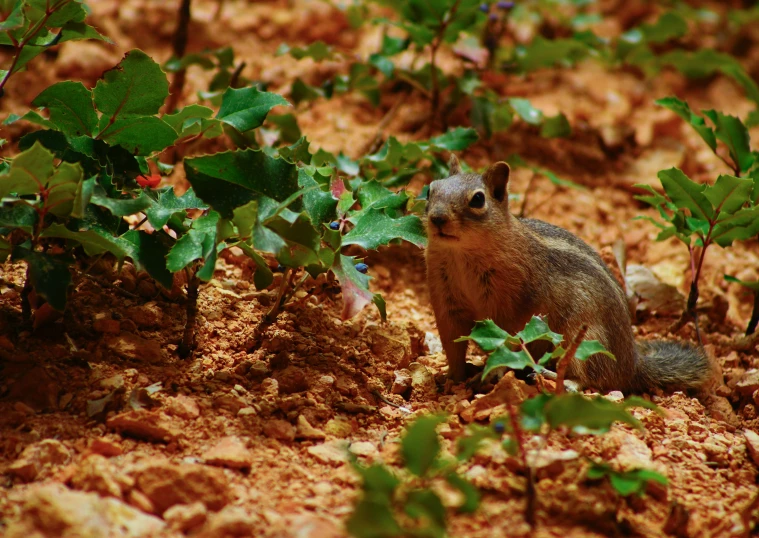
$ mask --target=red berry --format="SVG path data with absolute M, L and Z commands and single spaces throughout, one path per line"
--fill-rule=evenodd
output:
M 139 185 L 144 188 L 153 188 L 157 187 L 161 180 L 161 176 L 158 174 L 152 174 L 149 176 L 141 175 L 136 177 L 136 180 Z

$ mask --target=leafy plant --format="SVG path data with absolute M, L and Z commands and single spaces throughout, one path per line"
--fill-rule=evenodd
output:
M 108 38 L 104 37 L 93 27 L 84 22 L 88 13 L 88 7 L 80 0 L 14 0 L 3 2 L 0 6 L 0 45 L 12 47 L 11 64 L 5 69 L 0 69 L 0 97 L 11 75 L 24 69 L 28 63 L 45 50 L 67 41 L 90 39 L 111 42 Z
M 734 171 L 735 175 L 721 174 L 713 185 L 704 185 L 693 181 L 677 168 L 660 171 L 658 175 L 665 194 L 660 194 L 650 186 L 637 185 L 649 194 L 635 197 L 657 208 L 663 222 L 649 217 L 641 217 L 653 223 L 661 230 L 657 237 L 660 242 L 674 236 L 687 246 L 690 254 L 691 285 L 685 312 L 673 330 L 679 328 L 690 315 L 697 322 L 695 309 L 699 294 L 698 284 L 707 250 L 713 243 L 723 248 L 732 245 L 734 241 L 748 239 L 759 234 L 759 153 L 750 150 L 750 138 L 747 129 L 740 119 L 712 110 L 703 111 L 704 117 L 693 112 L 685 102 L 673 97 L 661 99 L 657 103 L 675 112 L 692 126 L 714 153 L 718 156 Z M 722 142 L 727 151 L 727 155 L 721 154 L 718 142 Z
M 650 482 L 656 482 L 664 486 L 668 485 L 668 481 L 666 477 L 655 471 L 648 469 L 636 469 L 622 472 L 614 470 L 611 466 L 604 464 L 594 463 L 587 473 L 588 480 L 599 480 L 604 478 L 608 478 L 613 488 L 621 495 L 625 497 L 635 494 L 641 497 L 645 492 L 647 487 Z

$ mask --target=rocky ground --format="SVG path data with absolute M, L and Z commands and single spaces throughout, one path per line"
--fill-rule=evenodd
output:
M 100 263 L 78 287 L 63 318 L 30 331 L 22 325 L 19 292 L 26 270 L 19 264 L 0 265 L 0 532 L 6 536 L 290 536 L 318 538 L 346 535 L 342 525 L 352 509 L 360 482 L 348 462 L 349 451 L 362 462 L 399 463 L 398 437 L 411 416 L 426 411 L 447 411 L 451 418 L 440 430 L 450 451 L 467 424 L 503 414 L 502 394 L 532 390 L 509 375 L 487 396 L 459 386 L 447 393 L 438 387 L 445 368 L 425 283 L 423 253 L 409 244 L 369 255 L 372 285 L 388 302 L 388 322 L 369 307 L 352 320 L 342 321 L 339 294 L 301 294 L 259 338 L 254 331 L 276 295 L 277 280 L 270 290 L 257 292 L 251 282 L 252 262 L 231 250 L 218 262 L 214 279 L 199 293 L 198 348 L 189 360 L 178 359 L 177 347 L 184 325 L 184 307 L 128 264 L 122 270 Z M 525 480 L 513 458 L 493 444 L 461 469 L 483 492 L 483 504 L 475 514 L 450 516 L 450 536 L 746 536 L 755 517 L 759 455 L 759 356 L 756 343 L 739 340 L 751 311 L 752 295 L 723 281 L 723 274 L 757 278 L 759 246 L 752 240 L 729 250 L 711 250 L 703 270 L 701 332 L 716 369 L 715 382 L 700 394 L 656 393 L 649 395 L 666 413 L 635 410 L 646 431 L 616 425 L 608 435 L 590 438 L 552 433 L 544 447 L 532 439 L 530 456 L 537 470 L 538 524 L 531 530 L 524 518 Z M 752 106 L 735 85 L 723 77 L 695 83 L 670 72 L 649 81 L 624 70 L 611 71 L 590 62 L 573 69 L 491 81 L 504 94 L 527 97 L 547 114 L 562 110 L 576 128 L 573 139 L 548 141 L 520 126 L 460 156 L 476 168 L 516 152 L 588 188 L 568 191 L 539 178 L 532 184 L 528 214 L 568 228 L 601 251 L 621 242 L 626 246 L 628 287 L 637 293 L 637 335 L 666 337 L 666 328 L 678 317 L 688 285 L 687 250 L 673 240 L 657 244 L 653 227 L 632 217 L 652 213 L 633 199 L 633 183 L 657 184 L 656 171 L 678 165 L 692 177 L 710 181 L 725 168 L 680 119 L 653 104 L 654 98 L 677 93 L 693 106 L 744 115 Z M 233 45 L 246 77 L 270 81 L 269 90 L 286 95 L 296 75 L 312 81 L 341 66 L 273 55 L 280 43 L 301 44 L 320 39 L 360 54 L 375 49 L 379 33 L 352 31 L 341 14 L 323 2 L 193 2 L 190 50 Z M 161 62 L 169 58 L 176 8 L 173 2 L 92 0 L 92 22 L 117 45 L 70 41 L 13 78 L 0 105 L 4 114 L 25 112 L 38 92 L 56 80 L 75 79 L 91 84 L 127 50 L 138 46 Z M 426 104 L 422 99 L 388 94 L 377 110 L 353 94 L 298 107 L 299 124 L 315 146 L 356 156 L 370 143 L 393 99 L 405 99 L 386 131 L 405 139 L 423 137 Z M 619 498 L 608 484 L 586 481 L 587 457 L 606 460 L 622 469 L 651 468 L 669 477 L 669 487 L 651 487 L 644 497 Z M 191 68 L 182 101 L 193 102 L 209 75 Z M 28 127 L 19 123 L 3 128 L 7 155 Z M 514 174 L 512 193 L 523 193 L 532 175 L 522 169 Z M 181 191 L 187 186 L 180 166 L 169 180 Z M 759 47 L 744 60 L 757 73 Z M 691 323 L 674 337 L 695 340 Z

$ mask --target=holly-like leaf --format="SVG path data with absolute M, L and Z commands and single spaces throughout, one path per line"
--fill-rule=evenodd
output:
M 290 106 L 289 102 L 278 94 L 262 92 L 255 87 L 237 89 L 229 88 L 223 93 L 221 106 L 215 118 L 233 127 L 238 131 L 242 133 L 261 126 L 270 110 L 276 106 Z
M 121 62 L 114 68 L 105 72 L 103 76 L 95 86 L 93 94 L 96 108 L 108 119 L 115 121 L 117 117 L 123 117 L 133 115 L 143 115 L 152 116 L 158 113 L 166 98 L 169 94 L 167 77 L 158 64 L 142 51 L 138 50 L 132 50 L 126 54 Z
M 91 136 L 98 123 L 98 119 L 93 103 L 92 91 L 86 88 L 81 82 L 63 81 L 50 86 L 44 90 L 31 102 L 34 107 L 44 107 L 48 109 L 51 123 L 68 137 L 75 137 L 84 135 Z
M 76 230 L 71 230 L 60 224 L 54 223 L 43 230 L 41 237 L 50 237 L 61 238 L 75 241 L 81 245 L 88 256 L 95 256 L 106 252 L 110 252 L 120 260 L 128 255 L 122 240 L 113 236 L 105 230 L 97 228 Z
M 120 145 L 134 155 L 147 155 L 164 150 L 175 142 L 178 136 L 176 131 L 162 119 L 154 116 L 143 116 L 121 117 L 109 125 L 107 116 L 102 116 L 101 123 L 105 122 L 98 137 L 110 145 Z
M 668 481 L 666 477 L 655 471 L 648 469 L 636 469 L 622 472 L 613 470 L 609 465 L 605 464 L 594 463 L 587 473 L 587 478 L 591 480 L 596 480 L 608 477 L 613 488 L 622 496 L 628 496 L 634 494 L 643 495 L 649 482 L 657 482 L 667 487 Z
M 713 151 L 715 151 L 717 146 L 717 141 L 713 129 L 707 125 L 705 120 L 691 110 L 687 102 L 681 100 L 675 97 L 666 97 L 655 101 L 655 103 L 668 109 L 674 112 L 684 120 L 690 124 Z
M 759 292 L 759 281 L 748 281 L 740 280 L 730 275 L 724 275 L 724 279 L 729 282 L 736 283 L 749 289 L 755 292 Z
M 62 257 L 56 257 L 43 253 L 17 248 L 13 253 L 14 259 L 22 259 L 27 262 L 29 270 L 29 280 L 37 295 L 43 298 L 57 311 L 63 311 L 66 305 L 68 290 L 71 284 L 70 260 Z
M 551 331 L 547 323 L 541 318 L 541 317 L 533 316 L 522 330 L 515 335 L 526 344 L 532 342 L 541 340 L 550 341 L 553 345 L 557 345 L 562 342 L 564 336 Z
M 655 23 L 642 25 L 641 30 L 646 40 L 652 43 L 663 43 L 670 40 L 684 36 L 687 32 L 688 26 L 685 20 L 679 14 L 672 12 L 664 12 Z
M 665 191 L 671 200 L 680 208 L 688 209 L 694 217 L 709 221 L 713 215 L 713 208 L 709 201 L 704 195 L 705 185 L 699 184 L 693 181 L 689 178 L 680 170 L 676 168 L 672 168 L 667 170 L 663 170 L 658 173 L 659 178 Z
M 429 140 L 429 145 L 439 149 L 451 151 L 462 151 L 477 141 L 478 137 L 477 133 L 473 128 L 456 127 L 439 136 L 434 137 Z
M 421 247 L 426 244 L 426 234 L 421 220 L 415 214 L 393 219 L 381 210 L 371 208 L 366 211 L 362 211 L 356 219 L 355 226 L 343 239 L 343 245 L 356 244 L 368 250 L 376 250 L 379 246 L 388 244 L 392 240 L 399 238 Z
M 413 490 L 408 493 L 404 510 L 411 518 L 426 522 L 424 528 L 428 535 L 435 536 L 444 536 L 446 524 L 446 510 L 439 496 L 431 490 L 423 489 Z
M 640 422 L 626 410 L 626 406 L 609 400 L 601 396 L 589 398 L 577 393 L 567 393 L 559 396 L 555 396 L 545 404 L 544 412 L 547 421 L 553 429 L 563 425 L 580 434 L 595 434 L 608 432 L 614 422 L 622 422 L 639 429 L 643 427 Z
M 726 115 L 720 112 L 713 110 L 704 110 L 703 113 L 711 120 L 715 127 L 715 134 L 718 139 L 725 143 L 728 148 L 731 158 L 741 172 L 747 171 L 753 164 L 756 159 L 755 155 L 750 151 L 750 137 L 747 129 L 740 119 L 734 116 Z
M 141 190 L 137 198 L 126 197 L 122 198 L 109 198 L 103 188 L 99 185 L 95 185 L 92 194 L 90 201 L 94 204 L 108 209 L 113 215 L 121 217 L 138 213 L 145 210 L 153 205 L 152 200 Z
M 541 366 L 537 365 L 531 360 L 526 351 L 522 350 L 514 351 L 505 346 L 501 346 L 494 351 L 489 356 L 482 374 L 482 380 L 486 379 L 493 371 L 505 368 L 517 370 L 521 370 L 527 368 L 531 368 L 537 371 L 541 371 L 544 369 Z
M 455 472 L 446 476 L 446 481 L 452 486 L 460 491 L 464 497 L 464 501 L 462 505 L 457 508 L 460 513 L 474 513 L 480 505 L 480 494 L 478 489 L 470 482 Z
M 172 216 L 178 214 L 184 216 L 187 209 L 207 209 L 208 207 L 201 199 L 196 196 L 192 188 L 188 189 L 182 196 L 177 197 L 172 186 L 159 191 L 158 198 L 144 211 L 152 227 L 156 229 L 160 229 L 164 227 Z
M 542 137 L 549 138 L 556 138 L 567 137 L 571 135 L 572 131 L 571 127 L 566 117 L 563 113 L 558 113 L 556 116 L 545 117 L 542 123 L 540 133 Z
M 138 269 L 147 271 L 148 274 L 166 289 L 171 289 L 173 284 L 173 275 L 166 267 L 166 257 L 169 251 L 169 247 L 173 241 L 168 235 L 158 232 L 151 234 L 141 230 L 130 230 L 120 237 L 126 241 L 129 256 L 136 265 Z
M 27 233 L 31 233 L 38 220 L 38 215 L 34 208 L 22 202 L 11 204 L 0 204 L 0 228 L 21 229 Z
M 586 340 L 581 342 L 576 351 L 574 357 L 579 360 L 584 360 L 596 354 L 602 354 L 614 360 L 615 360 L 615 356 L 610 352 L 597 340 Z
M 743 207 L 749 200 L 755 183 L 750 179 L 743 179 L 729 175 L 720 175 L 714 185 L 706 187 L 703 193 L 716 210 L 720 211 L 720 214 L 730 214 L 734 213 Z
M 304 168 L 298 169 L 298 183 L 301 189 L 310 189 L 303 194 L 303 205 L 314 224 L 333 221 L 336 215 L 337 199 L 333 198 L 331 192 L 322 189 L 323 184 L 328 190 L 330 186 L 330 177 L 324 178 L 325 182 L 321 183 L 315 179 L 317 171 L 311 174 Z M 320 178 L 324 176 L 319 175 Z
M 213 115 L 213 109 L 197 104 L 192 104 L 183 108 L 172 114 L 163 115 L 163 120 L 174 129 L 179 137 L 185 137 L 199 134 L 202 130 L 202 120 L 209 120 Z
M 543 113 L 533 107 L 529 100 L 522 98 L 510 98 L 509 103 L 520 118 L 527 123 L 533 125 L 540 125 L 543 120 Z
M 340 283 L 341 287 L 343 303 L 342 318 L 344 320 L 350 319 L 356 315 L 367 305 L 372 302 L 376 304 L 384 321 L 386 314 L 384 311 L 384 301 L 377 294 L 373 294 L 369 289 L 369 282 L 371 278 L 368 274 L 364 274 L 358 271 L 355 267 L 356 261 L 354 257 L 345 256 L 341 254 L 331 269 Z
M 299 190 L 296 166 L 285 160 L 270 157 L 263 152 L 248 149 L 221 153 L 185 160 L 186 175 L 197 196 L 225 218 L 231 219 L 235 208 L 264 196 L 282 202 Z
M 178 272 L 196 260 L 206 260 L 206 263 L 215 262 L 217 227 L 219 219 L 219 214 L 213 211 L 192 221 L 192 225 L 189 231 L 177 240 L 176 244 L 171 248 L 166 257 L 166 269 L 172 273 Z
M 439 454 L 441 446 L 436 429 L 442 423 L 446 421 L 446 417 L 441 415 L 427 415 L 418 418 L 409 425 L 401 440 L 401 452 L 406 467 L 414 474 L 421 477 L 426 475 Z
M 497 326 L 493 320 L 488 319 L 481 321 L 477 321 L 469 336 L 465 336 L 458 339 L 456 341 L 472 340 L 481 348 L 485 351 L 493 351 L 506 343 L 508 339 L 513 338 L 510 334 Z
M 293 57 L 299 60 L 305 58 L 310 58 L 317 62 L 333 59 L 334 55 L 333 48 L 321 41 L 317 41 L 310 44 L 306 47 L 290 47 L 286 44 L 282 44 L 277 50 L 276 55 L 283 55 L 288 53 Z

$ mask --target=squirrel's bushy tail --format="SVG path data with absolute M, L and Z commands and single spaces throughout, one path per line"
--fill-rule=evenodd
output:
M 656 340 L 652 341 L 636 341 L 637 368 L 636 383 L 642 389 L 654 387 L 677 389 L 693 389 L 700 388 L 711 376 L 713 372 L 708 358 L 703 349 L 674 341 Z

